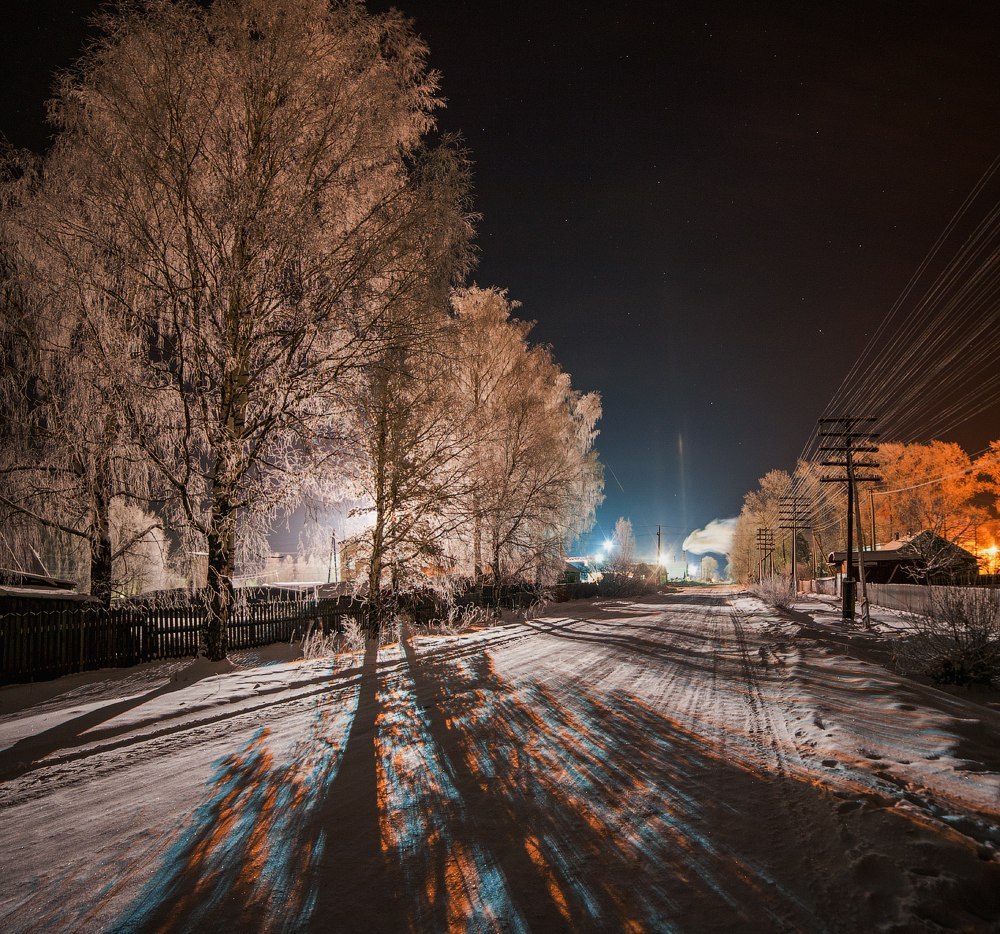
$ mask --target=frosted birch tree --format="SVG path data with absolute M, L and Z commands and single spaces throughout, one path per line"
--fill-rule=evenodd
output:
M 464 251 L 469 233 L 458 153 L 448 143 L 429 149 L 422 140 L 433 127 L 437 78 L 425 68 L 426 50 L 401 15 L 369 16 L 360 4 L 301 0 L 218 0 L 207 8 L 187 0 L 156 0 L 142 7 L 126 7 L 102 19 L 103 37 L 62 82 L 51 112 L 59 134 L 21 216 L 25 250 L 43 255 L 54 289 L 67 288 L 85 297 L 79 304 L 123 425 L 165 488 L 164 509 L 170 520 L 209 552 L 209 607 L 206 646 L 210 659 L 224 657 L 235 561 L 263 542 L 271 520 L 305 495 L 331 495 L 346 461 L 359 454 L 346 417 L 346 389 L 354 375 L 384 352 L 387 321 L 406 326 L 401 309 L 423 307 Z
M 473 442 L 468 455 L 470 482 L 464 510 L 468 523 L 466 534 L 470 541 L 473 576 L 478 583 L 483 580 L 484 552 L 483 540 L 484 505 L 482 501 L 487 481 L 487 467 L 499 419 L 514 391 L 514 373 L 525 350 L 525 340 L 531 326 L 510 317 L 517 304 L 508 300 L 506 292 L 493 288 L 474 287 L 456 290 L 452 300 L 457 325 L 455 342 L 457 363 L 455 378 L 461 420 L 473 431 Z
M 75 579 L 106 607 L 120 586 L 114 569 L 137 557 L 132 553 L 153 531 L 162 532 L 159 520 L 144 511 L 152 494 L 150 470 L 125 429 L 117 381 L 104 378 L 103 348 L 93 340 L 86 308 L 87 296 L 67 283 L 60 283 L 43 256 L 22 250 L 18 212 L 37 175 L 37 162 L 25 154 L 7 153 L 0 199 L 0 343 L 4 364 L 0 374 L 0 523 L 5 563 L 23 566 L 39 563 L 44 571 Z M 132 517 L 142 514 L 140 522 L 117 522 L 112 505 L 127 498 Z
M 529 324 L 510 317 L 513 307 L 502 290 L 473 288 L 457 292 L 453 302 L 458 320 L 460 372 L 456 382 L 462 397 L 464 417 L 476 430 L 470 450 L 470 485 L 465 508 L 476 576 L 481 575 L 485 550 L 495 584 L 533 569 L 537 574 L 560 557 L 561 550 L 573 537 L 591 526 L 602 493 L 603 475 L 593 447 L 601 411 L 598 395 L 577 393 L 546 348 L 528 346 Z
M 625 576 L 632 570 L 635 560 L 635 553 L 636 547 L 633 527 L 630 519 L 620 516 L 615 525 L 612 541 L 612 552 L 607 563 L 609 573 Z
M 742 508 L 734 528 L 732 550 L 729 556 L 731 572 L 734 579 L 743 582 L 755 581 L 760 575 L 759 563 L 761 556 L 757 548 L 756 540 L 757 530 L 762 529 L 778 534 L 781 497 L 790 489 L 791 477 L 787 471 L 771 470 L 760 479 L 756 489 L 745 494 Z M 776 574 L 784 572 L 780 544 L 771 556 Z
M 417 579 L 420 565 L 444 565 L 447 542 L 461 520 L 457 505 L 467 494 L 469 479 L 468 456 L 474 434 L 458 414 L 451 341 L 455 331 L 442 306 L 435 315 L 432 309 L 415 321 L 409 336 L 367 367 L 357 383 L 352 408 L 365 454 L 360 485 L 367 504 L 354 511 L 372 519 L 365 536 L 370 600 L 374 608 L 380 609 L 382 589 L 387 575 L 394 590 Z

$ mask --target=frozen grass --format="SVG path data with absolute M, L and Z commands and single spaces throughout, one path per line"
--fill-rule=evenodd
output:
M 750 586 L 750 591 L 761 600 L 770 605 L 783 608 L 788 608 L 793 605 L 796 599 L 796 593 L 789 577 L 782 575 L 770 575 Z
M 302 657 L 308 660 L 327 659 L 346 652 L 359 652 L 365 649 L 365 634 L 363 628 L 355 619 L 348 617 L 344 621 L 343 634 L 334 631 L 325 633 L 321 628 L 315 628 L 306 634 L 301 643 Z

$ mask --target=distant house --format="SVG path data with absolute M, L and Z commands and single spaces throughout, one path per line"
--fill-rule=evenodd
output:
M 563 583 L 588 583 L 600 579 L 585 558 L 568 558 L 564 563 Z
M 973 580 L 978 572 L 978 563 L 975 555 L 928 529 L 908 539 L 899 539 L 862 552 L 866 581 L 873 583 L 900 583 L 945 584 Z M 842 574 L 847 574 L 847 551 L 830 552 L 829 561 Z M 854 551 L 854 577 L 858 577 L 858 552 Z

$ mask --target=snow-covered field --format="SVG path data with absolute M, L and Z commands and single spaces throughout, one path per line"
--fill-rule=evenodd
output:
M 1000 711 L 989 695 L 948 693 L 893 675 L 877 663 L 884 641 L 854 633 L 849 643 L 830 604 L 804 600 L 792 622 L 749 597 L 713 589 L 625 601 L 552 605 L 542 617 L 455 637 L 415 637 L 404 644 L 321 662 L 294 659 L 288 646 L 239 655 L 228 672 L 199 661 L 158 664 L 0 690 L 0 930 L 324 930 L 393 931 L 478 930 L 825 931 L 996 930 L 1000 922 Z

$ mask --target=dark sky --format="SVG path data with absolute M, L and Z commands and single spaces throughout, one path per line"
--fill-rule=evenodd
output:
M 463 133 L 474 160 L 481 257 L 475 281 L 508 288 L 581 390 L 600 389 L 605 402 L 599 449 L 609 470 L 599 528 L 609 533 L 618 514 L 632 517 L 641 550 L 653 551 L 657 522 L 675 539 L 713 518 L 736 514 L 744 492 L 770 467 L 790 467 L 818 417 L 876 326 L 949 219 L 1000 149 L 1000 3 L 934 2 L 642 3 L 585 4 L 544 0 L 396 0 L 428 42 L 448 100 L 440 125 Z M 53 69 L 73 62 L 96 4 L 36 0 L 7 13 L 0 50 L 1 130 L 14 144 L 40 150 L 46 142 L 43 107 Z M 947 436 L 977 449 L 1000 432 L 994 413 Z

